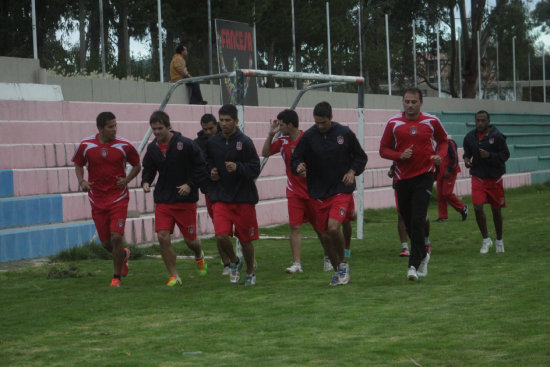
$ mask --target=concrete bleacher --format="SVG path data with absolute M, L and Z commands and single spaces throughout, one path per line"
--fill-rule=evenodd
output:
M 57 101 L 53 102 L 0 100 L 0 262 L 50 255 L 91 240 L 95 233 L 88 196 L 79 190 L 71 158 L 81 139 L 96 133 L 95 118 L 100 111 L 112 111 L 117 117 L 119 134 L 138 145 L 148 128 L 148 117 L 158 104 L 78 102 Z M 530 121 L 528 116 L 508 115 L 492 115 L 493 122 L 507 135 L 512 155 L 505 180 L 505 187 L 515 187 L 548 180 L 550 167 L 550 146 L 545 138 L 550 134 L 550 118 L 538 115 Z M 387 172 L 391 162 L 380 157 L 378 152 L 379 142 L 386 120 L 399 111 L 368 109 L 365 113 L 365 149 L 369 158 L 364 177 L 364 208 L 381 208 L 394 206 L 394 195 Z M 257 206 L 258 221 L 260 226 L 284 223 L 288 220 L 285 193 L 286 180 L 283 160 L 279 156 L 271 157 L 257 182 L 261 202 Z M 139 187 L 141 175 L 130 184 L 129 217 L 126 224 L 125 239 L 128 243 L 148 243 L 156 240 L 154 229 L 154 206 L 152 194 L 145 194 Z M 216 114 L 219 106 L 167 105 L 166 112 L 170 115 L 174 129 L 193 139 L 200 128 L 198 122 L 204 113 Z M 259 153 L 268 131 L 268 123 L 283 107 L 245 107 L 245 132 L 252 139 Z M 464 135 L 472 128 L 473 114 L 451 113 L 437 113 L 460 147 Z M 357 109 L 337 109 L 333 110 L 334 120 L 347 125 L 357 133 Z M 213 234 L 213 227 L 204 207 L 204 199 L 201 194 L 198 213 L 198 231 L 200 235 Z M 456 193 L 461 196 L 471 193 L 468 172 L 462 163 L 462 172 L 457 180 Z M 298 108 L 302 128 L 306 129 L 313 124 L 312 108 Z M 181 238 L 177 228 L 173 236 Z
M 507 174 L 527 173 L 530 178 L 529 184 L 547 182 L 550 178 L 550 147 L 548 143 L 550 136 L 550 115 L 545 114 L 525 113 L 518 114 L 504 113 L 491 113 L 491 124 L 498 128 L 506 137 L 511 156 L 507 163 Z M 441 112 L 436 114 L 440 117 L 448 132 L 452 135 L 458 146 L 462 148 L 464 136 L 467 132 L 475 128 L 474 114 L 463 112 Z

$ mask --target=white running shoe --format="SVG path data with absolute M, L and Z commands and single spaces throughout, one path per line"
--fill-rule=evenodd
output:
M 298 263 L 294 262 L 290 267 L 286 268 L 286 273 L 290 274 L 297 273 L 302 273 L 303 271 L 303 270 L 300 263 Z
M 326 255 L 324 258 L 324 271 L 334 271 L 334 270 L 329 258 Z
M 408 280 L 414 281 L 418 280 L 418 277 L 416 269 L 414 266 L 410 266 L 408 270 L 407 277 Z
M 224 268 L 221 274 L 223 276 L 230 275 L 231 272 L 230 267 L 229 265 L 225 266 L 224 267 Z
M 417 276 L 419 277 L 423 277 L 427 276 L 428 272 L 428 268 L 427 266 L 430 260 L 430 254 L 428 253 L 427 252 L 426 256 L 421 262 L 417 271 Z
M 349 283 L 350 281 L 350 269 L 349 264 L 345 263 L 341 263 L 338 268 L 339 280 L 339 281 L 341 285 L 345 285 Z
M 489 238 L 485 238 L 487 239 L 483 239 L 482 244 L 480 251 L 481 254 L 486 254 L 488 253 L 490 248 L 493 244 L 492 240 Z
M 495 244 L 496 253 L 503 253 L 505 252 L 503 240 L 497 240 L 496 239 Z

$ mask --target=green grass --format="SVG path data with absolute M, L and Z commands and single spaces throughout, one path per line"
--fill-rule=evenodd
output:
M 197 275 L 192 261 L 180 260 L 178 266 L 185 285 L 180 288 L 165 287 L 168 275 L 161 260 L 142 257 L 132 260 L 130 273 L 119 290 L 108 287 L 112 271 L 112 261 L 97 259 L 54 263 L 43 266 L 0 273 L 0 360 L 3 366 L 394 366 L 548 366 L 550 358 L 547 346 L 550 335 L 549 243 L 550 187 L 541 185 L 507 191 L 507 208 L 503 210 L 506 254 L 479 255 L 481 239 L 472 210 L 467 222 L 461 222 L 459 214 L 450 209 L 450 220 L 445 223 L 431 223 L 432 257 L 427 278 L 412 282 L 406 280 L 406 259 L 397 257 L 400 247 L 396 231 L 396 215 L 394 209 L 366 211 L 365 239 L 352 241 L 351 282 L 348 286 L 329 288 L 330 273 L 322 272 L 322 250 L 317 240 L 306 240 L 303 245 L 303 274 L 289 275 L 283 273 L 291 258 L 287 241 L 261 240 L 256 242 L 258 286 L 250 288 L 232 284 L 220 275 L 222 267 L 217 256 L 209 262 L 209 273 L 205 278 Z M 63 269 L 71 267 L 82 276 L 47 279 L 52 267 Z M 261 229 L 261 234 L 287 235 L 288 226 Z M 216 255 L 214 240 L 204 240 L 207 255 Z M 437 218 L 436 205 L 432 202 L 429 218 Z M 491 221 L 488 226 L 494 239 L 494 231 Z M 185 245 L 178 243 L 178 250 L 184 252 Z M 306 235 L 313 235 L 308 224 Z

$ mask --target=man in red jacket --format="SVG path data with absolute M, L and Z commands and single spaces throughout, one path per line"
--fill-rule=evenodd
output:
M 448 141 L 448 151 L 446 156 L 438 168 L 437 177 L 438 218 L 437 222 L 446 222 L 448 218 L 447 204 L 451 205 L 454 209 L 460 213 L 464 222 L 467 218 L 468 212 L 468 207 L 461 202 L 453 192 L 457 176 L 457 175 L 461 170 L 458 161 L 457 147 L 455 141 L 449 138 Z
M 400 214 L 403 218 L 407 232 L 411 240 L 411 250 L 408 267 L 407 278 L 414 281 L 420 276 L 427 276 L 427 265 L 431 257 L 427 253 L 424 240 L 425 234 L 424 227 L 429 203 L 431 196 L 436 166 L 440 164 L 447 152 L 447 134 L 440 121 L 436 116 L 421 112 L 423 100 L 422 91 L 417 88 L 407 88 L 404 92 L 402 100 L 404 111 L 390 118 L 386 126 L 381 139 L 379 152 L 381 157 L 395 162 L 396 191 Z M 432 144 L 434 140 L 440 147 L 440 151 L 437 155 Z

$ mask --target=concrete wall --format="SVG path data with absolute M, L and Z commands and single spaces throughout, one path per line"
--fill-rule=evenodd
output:
M 0 57 L 0 82 L 11 83 L 40 83 L 60 86 L 65 101 L 74 101 L 113 102 L 130 103 L 161 103 L 169 89 L 171 83 L 150 82 L 127 80 L 105 80 L 98 78 L 85 78 L 50 76 L 46 78 L 44 69 L 40 69 L 38 60 Z M 515 113 L 550 114 L 550 103 L 541 103 L 441 98 L 425 97 L 423 110 L 432 112 L 445 111 L 457 111 L 474 112 L 483 108 L 490 112 Z M 357 108 L 357 93 L 330 93 L 326 91 L 315 90 L 306 93 L 300 101 L 299 107 L 312 107 L 321 100 L 327 100 L 336 108 Z M 259 88 L 259 105 L 264 106 L 289 107 L 297 97 L 298 91 L 290 88 L 279 88 L 273 89 Z M 401 108 L 401 96 L 396 96 L 365 94 L 365 108 L 370 109 L 396 109 Z M 220 104 L 220 89 L 219 84 L 211 85 L 207 83 L 200 85 L 205 100 L 214 105 Z M 170 100 L 171 104 L 186 104 L 189 98 L 187 88 L 181 87 L 175 91 Z

